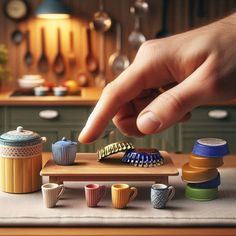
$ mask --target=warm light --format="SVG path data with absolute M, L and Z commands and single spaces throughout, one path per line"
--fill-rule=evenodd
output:
M 44 19 L 66 19 L 70 18 L 70 15 L 66 14 L 41 14 L 37 15 L 37 18 Z

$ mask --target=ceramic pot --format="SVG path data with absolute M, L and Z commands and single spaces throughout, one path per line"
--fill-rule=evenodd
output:
M 0 189 L 5 192 L 12 193 L 27 193 L 36 191 L 41 189 L 41 180 L 40 173 L 42 166 L 42 144 L 46 142 L 46 138 L 41 136 L 37 133 L 28 130 L 24 130 L 20 125 L 16 130 L 13 130 L 3 134 L 0 137 Z
M 76 157 L 77 147 L 77 143 L 70 140 L 67 140 L 64 136 L 62 139 L 53 144 L 52 145 L 52 149 L 53 159 L 57 165 L 71 165 L 73 164 Z

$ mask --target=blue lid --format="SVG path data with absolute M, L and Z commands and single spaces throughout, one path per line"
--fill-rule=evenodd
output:
M 70 140 L 66 139 L 66 137 L 63 137 L 62 139 L 53 144 L 54 145 L 65 146 L 63 147 L 73 145 L 77 145 L 77 143 Z
M 218 172 L 217 178 L 216 176 L 215 178 L 205 182 L 199 183 L 191 183 L 187 184 L 191 187 L 196 188 L 208 189 L 209 188 L 217 188 L 221 183 L 220 177 L 220 173 Z
M 28 143 L 30 142 L 39 143 L 43 140 L 41 140 L 41 136 L 37 133 L 29 130 L 24 130 L 22 126 L 18 126 L 16 129 L 16 130 L 9 131 L 5 133 L 0 136 L 0 143 L 4 145 L 10 145 L 11 147 L 11 144 L 14 145 L 18 146 L 18 144 L 21 144 L 22 146 L 30 144 Z
M 229 149 L 226 141 L 222 139 L 216 138 L 201 138 L 203 139 L 198 139 L 195 143 L 193 148 L 192 153 L 199 156 L 208 157 L 222 157 L 225 155 L 229 154 Z

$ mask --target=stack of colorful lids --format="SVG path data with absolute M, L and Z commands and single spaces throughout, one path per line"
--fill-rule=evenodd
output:
M 223 156 L 228 154 L 229 152 L 228 146 L 226 141 L 221 139 L 213 138 L 203 138 L 196 141 L 194 145 L 192 153 L 190 156 L 189 162 L 185 164 L 182 168 L 182 177 L 183 181 L 188 182 L 185 190 L 185 194 L 187 198 L 200 201 L 216 199 L 218 195 L 218 187 L 220 184 L 220 175 L 217 168 L 223 165 Z

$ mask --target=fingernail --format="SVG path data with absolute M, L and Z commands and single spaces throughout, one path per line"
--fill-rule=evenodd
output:
M 139 130 L 142 132 L 146 134 L 150 134 L 158 130 L 159 127 L 161 123 L 160 122 L 158 119 L 152 112 L 148 111 L 149 112 L 146 112 L 139 117 L 137 122 Z
M 80 133 L 78 137 L 78 141 L 82 142 L 82 143 L 86 142 L 86 138 L 85 138 L 87 131 L 87 127 L 85 126 Z

